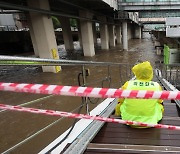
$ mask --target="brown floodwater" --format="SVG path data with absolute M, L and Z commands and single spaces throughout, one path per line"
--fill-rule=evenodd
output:
M 0 153 L 4 152 L 20 142 L 24 140 L 45 127 L 59 119 L 58 122 L 44 131 L 10 151 L 9 153 L 20 154 L 18 153 L 34 154 L 40 151 L 51 142 L 55 139 L 67 129 L 73 123 L 74 119 L 62 118 L 55 117 L 42 115 L 38 115 L 30 113 L 25 113 L 13 111 L 4 111 L 0 113 Z M 0 67 L 0 82 L 8 82 L 31 83 L 53 84 L 64 85 L 74 85 L 78 86 L 78 74 L 81 73 L 81 66 L 63 66 L 61 72 L 56 74 L 52 73 L 43 73 L 39 67 L 11 66 L 7 67 L 3 66 L 4 67 Z M 71 59 L 84 60 L 96 61 L 105 62 L 109 62 L 126 63 L 132 65 L 140 61 L 144 61 L 149 60 L 155 68 L 155 62 L 161 60 L 162 57 L 156 55 L 154 46 L 152 40 L 148 34 L 144 39 L 133 39 L 129 41 L 129 51 L 122 51 L 120 46 L 109 50 L 97 50 L 95 57 L 84 57 L 80 54 L 73 57 L 71 54 Z M 16 105 L 27 103 L 29 104 L 24 107 L 29 107 L 55 110 L 71 112 L 77 112 L 76 108 L 81 105 L 81 97 L 57 96 L 52 96 L 36 94 L 31 94 L 8 92 L 0 91 L 0 102 L 5 104 Z M 104 78 L 103 87 L 108 87 L 109 83 L 105 79 L 108 71 L 107 67 L 99 66 L 86 66 L 90 71 L 90 75 L 86 78 L 88 85 L 86 86 L 99 87 L 103 86 L 101 80 Z M 128 78 L 126 77 L 122 78 L 123 74 L 123 68 L 115 67 L 110 67 L 111 79 L 111 88 L 119 88 Z M 95 104 L 89 103 L 89 110 L 92 110 L 96 105 L 102 101 L 101 99 L 91 99 Z M 86 109 L 87 108 L 83 107 L 81 113 L 86 113 Z

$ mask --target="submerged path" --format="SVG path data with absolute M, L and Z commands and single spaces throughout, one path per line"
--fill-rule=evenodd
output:
M 20 113 L 9 111 L 0 112 L 0 136 L 1 140 L 0 149 L 0 153 L 8 149 L 47 126 L 59 119 L 56 117 L 52 117 L 40 115 L 36 115 L 29 113 Z M 20 67 L 10 66 L 8 67 L 1 67 L 0 78 L 0 82 L 8 82 L 31 83 L 53 84 L 66 85 L 78 85 L 78 75 L 81 71 L 81 66 L 66 66 L 62 67 L 63 71 L 59 73 L 55 74 L 49 73 L 42 73 L 40 68 L 36 67 Z M 155 61 L 159 61 L 161 57 L 157 56 L 151 39 L 150 37 L 141 40 L 137 39 L 129 41 L 129 51 L 123 51 L 119 48 L 115 48 L 110 50 L 96 50 L 96 56 L 92 57 L 83 57 L 80 55 L 72 56 L 71 59 L 84 60 L 107 62 L 113 62 L 133 64 L 137 63 L 139 61 L 150 61 L 155 68 Z M 59 96 L 38 95 L 30 94 L 7 92 L 0 92 L 0 102 L 5 104 L 14 105 L 24 104 L 27 107 L 56 110 L 70 112 L 77 112 L 77 108 L 81 103 L 81 98 L 77 97 Z M 62 119 L 57 123 L 45 131 L 18 147 L 13 150 L 14 153 L 37 153 L 68 128 L 72 124 L 73 120 L 71 119 Z M 87 79 L 87 81 L 92 83 L 91 86 L 96 87 L 100 87 L 101 85 L 99 82 L 98 85 L 95 81 L 102 77 L 107 73 L 107 69 L 100 67 L 90 67 L 90 75 Z M 112 80 L 112 88 L 119 88 L 119 84 L 116 83 L 116 77 L 117 75 L 116 68 L 112 68 L 111 72 Z M 92 110 L 97 104 L 90 104 L 89 109 Z M 92 99 L 95 103 L 96 101 L 100 102 L 100 100 Z M 84 107 L 81 113 L 85 113 L 85 107 Z

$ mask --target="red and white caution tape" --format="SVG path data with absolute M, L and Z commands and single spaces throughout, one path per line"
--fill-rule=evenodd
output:
M 23 92 L 28 93 L 45 94 L 64 95 L 73 96 L 77 96 L 105 98 L 141 98 L 150 99 L 148 98 L 157 99 L 173 99 L 180 100 L 180 92 L 178 91 L 157 91 L 137 90 L 123 90 L 119 89 L 103 88 L 82 87 L 68 86 L 51 85 L 39 84 L 34 84 L 20 83 L 22 84 L 16 83 L 1 83 L 0 81 L 0 90 L 3 91 Z
M 108 118 L 97 116 L 91 116 L 83 114 L 78 114 L 66 112 L 58 111 L 49 110 L 45 110 L 33 108 L 27 108 L 18 106 L 14 106 L 2 104 L 0 104 L 0 109 L 11 110 L 15 111 L 28 112 L 37 114 L 41 114 L 54 116 L 58 116 L 71 118 L 84 119 L 96 120 L 101 121 L 114 123 L 118 123 L 131 125 L 135 125 L 145 127 L 150 127 L 161 128 L 175 130 L 180 130 L 180 126 L 165 125 L 159 124 L 150 124 L 139 122 L 124 120 L 118 119 Z

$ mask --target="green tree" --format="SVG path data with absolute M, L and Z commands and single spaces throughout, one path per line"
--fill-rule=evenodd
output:
M 72 19 L 71 17 L 70 22 L 71 27 L 77 27 L 77 20 L 76 19 Z
M 56 29 L 61 27 L 61 24 L 58 18 L 54 16 L 52 16 L 52 19 L 55 30 Z M 70 18 L 70 26 L 73 27 L 77 27 L 77 20 L 75 19 Z
M 55 29 L 59 28 L 60 26 L 61 28 L 61 24 L 58 18 L 54 16 L 50 17 L 52 18 L 53 24 Z

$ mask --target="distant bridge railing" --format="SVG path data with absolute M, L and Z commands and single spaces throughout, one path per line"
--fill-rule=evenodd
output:
M 175 10 L 179 10 L 180 1 L 178 0 L 171 0 L 173 1 L 169 0 L 120 0 L 118 4 L 118 8 L 119 10 L 132 11 L 140 12 L 141 11 L 154 11 L 159 10 L 157 11 L 162 10 L 170 10 L 174 11 Z
M 119 2 L 133 3 L 144 2 L 179 2 L 179 0 L 119 0 Z

